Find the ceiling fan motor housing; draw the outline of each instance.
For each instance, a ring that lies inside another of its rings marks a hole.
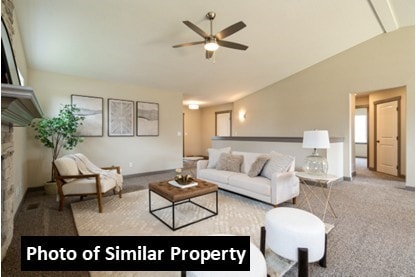
[[[213,20],[215,18],[216,14],[217,13],[210,11],[212,12],[208,12],[206,15],[206,16],[209,20]]]

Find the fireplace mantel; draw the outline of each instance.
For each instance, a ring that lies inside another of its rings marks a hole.
[[[1,120],[2,124],[12,125],[17,127],[21,127],[28,126],[34,118],[41,118],[43,114],[42,110],[38,102],[34,92],[32,88],[28,87],[5,84],[1,84]]]

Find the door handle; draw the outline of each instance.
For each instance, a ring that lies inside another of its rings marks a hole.
[[[378,143],[380,143],[380,140],[375,141]]]

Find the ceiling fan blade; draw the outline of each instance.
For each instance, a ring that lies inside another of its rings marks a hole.
[[[234,49],[241,50],[245,50],[249,47],[248,46],[241,44],[233,42],[218,40],[217,43],[221,46]]]
[[[215,35],[216,38],[220,40],[225,38],[246,27],[246,24],[242,21],[240,21],[226,28]]]
[[[201,37],[205,38],[209,36],[209,35],[204,32],[204,31],[194,24],[192,22],[188,21],[184,21],[182,22],[186,25],[201,36]]]
[[[174,48],[182,47],[187,46],[189,46],[201,44],[205,43],[205,41],[196,41],[198,42],[194,42],[184,43],[172,46]]]
[[[214,53],[214,51],[206,51],[206,59],[208,59],[212,58],[212,57]]]

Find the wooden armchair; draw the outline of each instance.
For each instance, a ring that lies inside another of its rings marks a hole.
[[[120,166],[115,166],[100,168],[103,170],[114,170],[114,177],[108,176],[109,177],[104,177],[98,173],[86,174],[81,174],[78,168],[77,162],[72,158],[68,156],[65,156],[54,161],[53,166],[55,173],[59,198],[59,210],[63,211],[64,201],[65,197],[74,196],[80,196],[81,201],[86,195],[96,195],[97,197],[99,211],[101,214],[103,210],[102,201],[102,195],[112,189],[115,195],[117,187],[118,189],[119,198],[123,197],[121,188],[118,188],[117,179],[123,180],[120,174]]]

